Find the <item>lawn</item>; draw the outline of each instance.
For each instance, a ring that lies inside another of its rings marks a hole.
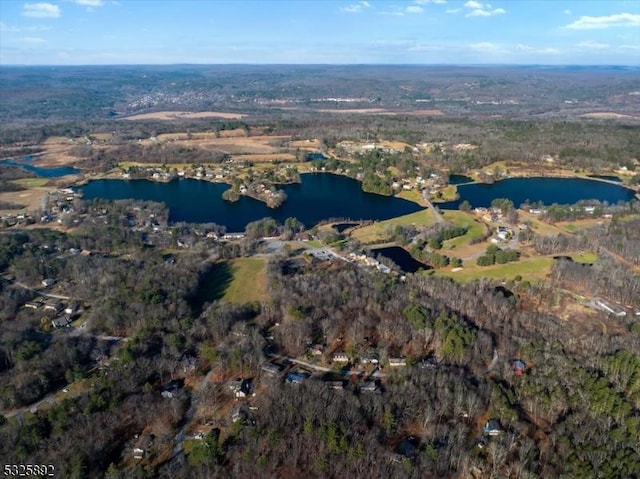
[[[386,232],[388,228],[398,225],[411,225],[422,226],[430,224],[435,221],[433,214],[428,208],[417,212],[383,221],[376,222],[370,225],[358,228],[352,231],[351,236],[363,243],[372,243],[386,240],[390,237]]]
[[[456,225],[468,228],[467,234],[444,242],[443,249],[453,249],[470,243],[471,240],[483,237],[487,230],[486,225],[481,222],[476,220],[472,214],[459,211],[449,210],[444,210],[442,213],[444,219]]]
[[[438,270],[436,274],[449,277],[459,281],[464,282],[486,278],[497,280],[508,280],[513,279],[517,276],[521,276],[523,280],[531,281],[544,279],[548,273],[549,275],[554,259],[547,257],[537,257],[500,265],[495,265],[484,267],[476,266],[475,260],[465,263],[464,268],[459,271],[453,272],[449,269],[445,270]]]
[[[415,190],[402,190],[395,195],[395,196],[418,204],[423,205],[422,196],[420,192]]]
[[[222,296],[222,300],[234,303],[241,303],[255,301],[263,301],[266,297],[266,270],[265,272],[266,260],[263,258],[237,258],[229,262],[232,278]]]

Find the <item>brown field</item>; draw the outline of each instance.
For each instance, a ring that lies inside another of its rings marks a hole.
[[[14,192],[6,192],[0,193],[0,201],[23,205],[24,207],[19,210],[0,210],[0,214],[16,214],[21,212],[38,210],[41,206],[42,198],[46,195],[48,191],[54,191],[56,187],[50,187],[43,186],[39,187],[33,187],[26,190]]]
[[[317,109],[316,111],[323,113],[353,114],[378,114],[393,115],[396,113],[380,108],[361,108],[359,109]]]
[[[156,112],[133,115],[124,119],[133,121],[138,120],[166,120],[189,119],[214,118],[233,119],[241,119],[247,116],[246,115],[237,113],[227,112],[199,112],[177,111],[159,111],[161,112]]]
[[[594,112],[592,113],[588,113],[580,115],[580,117],[588,118],[605,119],[636,119],[639,117],[625,114],[621,114],[613,112]]]
[[[272,162],[276,160],[289,162],[296,161],[295,155],[288,153],[273,153],[271,154],[243,154],[231,155],[231,159],[236,162],[248,161],[255,162]]]
[[[292,148],[298,148],[304,150],[316,150],[320,148],[320,141],[317,139],[310,139],[308,140],[295,140],[290,142],[289,145]]]
[[[323,113],[355,114],[369,114],[388,115],[392,116],[399,115],[432,116],[442,116],[445,114],[440,110],[434,109],[399,111],[392,111],[381,108],[361,108],[359,109],[317,109],[316,111]]]

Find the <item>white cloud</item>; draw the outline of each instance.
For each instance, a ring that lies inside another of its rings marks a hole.
[[[368,1],[364,0],[362,0],[358,2],[341,8],[341,11],[347,13],[359,13],[363,11],[364,9],[372,7],[371,6],[371,5]]]
[[[577,20],[566,26],[566,28],[579,30],[602,29],[617,27],[640,27],[640,14],[622,13],[605,16],[596,17],[590,16],[582,16]]]
[[[502,8],[494,8],[490,3],[483,4],[475,0],[469,0],[463,5],[470,10],[465,16],[468,17],[488,17],[496,15],[505,14],[506,10]]]
[[[421,13],[424,11],[423,7],[422,7],[418,5],[407,6],[406,11],[408,13]]]
[[[573,12],[569,9],[565,9],[564,12],[564,14],[569,15]]]
[[[25,3],[23,7],[22,16],[38,18],[56,18],[60,17],[60,9],[58,5],[47,3]]]
[[[90,7],[98,7],[103,5],[104,4],[103,0],[73,0],[74,3],[80,5]]]
[[[541,48],[535,47],[525,44],[517,44],[516,47],[517,51],[533,54],[551,54],[553,55],[561,53],[557,48],[553,48],[549,47]]]
[[[449,9],[445,11],[445,13],[450,14],[454,14],[460,12],[461,10],[460,8],[456,8],[454,9]]]
[[[608,48],[611,46],[609,44],[597,42],[589,40],[588,41],[584,41],[578,44],[577,46],[582,48],[591,49],[603,49]]]
[[[504,53],[507,51],[502,47],[494,43],[488,42],[481,42],[477,43],[471,44],[468,46],[473,50],[484,53]]]
[[[447,0],[413,0],[413,3],[420,5],[424,5],[429,3],[438,4],[446,4],[447,2]]]

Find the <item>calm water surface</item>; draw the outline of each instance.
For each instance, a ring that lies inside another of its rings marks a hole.
[[[600,181],[580,178],[563,178],[535,177],[531,178],[512,178],[499,181],[492,184],[476,183],[458,186],[459,200],[437,204],[441,209],[457,209],[460,203],[466,199],[474,207],[489,207],[494,198],[509,198],[517,208],[526,201],[535,202],[542,201],[545,205],[558,204],[573,204],[579,201],[593,199],[614,204],[620,201],[631,201],[634,197],[634,191],[621,186]]]
[[[80,173],[80,170],[72,167],[39,167],[30,163],[32,157],[28,157],[23,161],[19,161],[8,159],[0,161],[1,164],[13,166],[18,166],[28,171],[32,172],[39,177],[52,178],[76,174]]]
[[[399,266],[404,272],[410,273],[414,273],[421,269],[427,270],[432,269],[431,266],[425,264],[417,260],[408,252],[403,248],[397,246],[387,247],[370,250],[375,256],[380,255],[389,259]]]
[[[179,179],[165,184],[146,180],[102,180],[92,181],[82,187],[85,199],[101,198],[113,200],[124,199],[152,200],[166,203],[169,209],[169,218],[172,223],[181,221],[199,223],[211,222],[226,226],[228,231],[244,231],[247,223],[266,217],[272,217],[281,223],[288,217],[295,217],[310,227],[322,220],[334,218],[382,220],[415,212],[422,209],[418,204],[406,200],[363,192],[358,181],[342,176],[324,173],[301,175],[302,183],[282,186],[288,197],[282,206],[276,209],[269,208],[262,202],[243,196],[236,202],[228,202],[222,199],[222,193],[230,187],[226,184],[188,179]]]

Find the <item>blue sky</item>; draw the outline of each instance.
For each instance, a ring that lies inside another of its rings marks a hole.
[[[104,0],[28,1],[0,0],[0,64],[58,65],[69,64],[288,63],[466,64],[598,64],[640,65],[640,0],[568,1],[488,0],[418,0],[392,1],[360,0],[232,1]]]

